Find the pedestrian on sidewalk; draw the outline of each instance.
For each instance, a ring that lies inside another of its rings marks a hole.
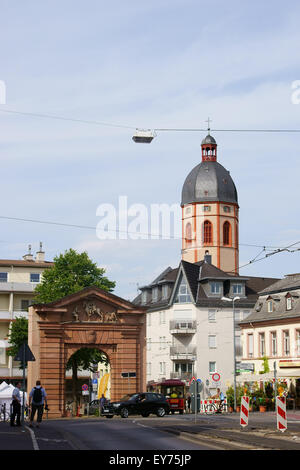
[[[35,414],[37,411],[37,427],[39,427],[42,421],[43,412],[44,408],[44,403],[45,405],[45,409],[48,409],[47,400],[47,395],[45,389],[41,386],[41,382],[38,380],[35,387],[33,387],[29,395],[29,409],[31,406],[30,422],[29,426],[32,427]]]
[[[20,392],[21,386],[21,382],[18,382],[15,387],[12,394],[12,412],[10,421],[10,425],[13,426],[21,426],[21,396]],[[16,425],[15,422],[15,418],[16,420]]]
[[[103,412],[103,408],[107,401],[103,393],[100,399],[100,414],[104,413]]]
[[[191,395],[189,392],[187,395],[186,401],[187,399],[187,403],[188,413],[192,412],[191,411]]]

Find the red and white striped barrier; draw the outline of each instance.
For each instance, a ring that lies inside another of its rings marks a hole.
[[[240,419],[240,424],[243,428],[244,427],[248,425],[249,411],[249,397],[247,396],[242,396],[241,399]]]
[[[283,432],[287,429],[287,423],[286,404],[286,398],[284,397],[277,396],[276,399],[276,404],[277,424],[277,429]]]

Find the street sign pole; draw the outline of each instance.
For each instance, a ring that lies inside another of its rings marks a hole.
[[[198,405],[197,400],[197,384],[196,380],[194,380],[195,392],[194,391],[195,401],[195,423],[196,425],[197,413],[197,403]]]
[[[25,342],[23,345],[23,362],[22,360],[23,368],[23,387],[22,406],[22,420],[21,418],[22,424],[24,424],[24,420],[25,404],[25,363],[26,365],[25,358]]]

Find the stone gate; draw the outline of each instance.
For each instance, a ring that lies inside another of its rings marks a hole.
[[[40,380],[48,395],[49,417],[60,417],[65,415],[65,377],[66,365],[72,354],[82,347],[97,348],[105,353],[109,358],[111,371],[111,401],[119,400],[128,390],[127,380],[121,377],[123,372],[136,372],[136,377],[130,379],[132,393],[146,390],[146,349],[145,344],[146,338],[145,309],[134,305],[130,302],[96,287],[90,287],[51,303],[31,306],[29,310],[29,320],[28,343],[37,361],[28,363],[28,392],[35,384],[36,380]]]

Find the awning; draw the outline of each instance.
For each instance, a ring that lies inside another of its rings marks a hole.
[[[6,349],[10,347],[10,342],[9,344],[8,340],[0,340],[0,348],[4,348]]]

